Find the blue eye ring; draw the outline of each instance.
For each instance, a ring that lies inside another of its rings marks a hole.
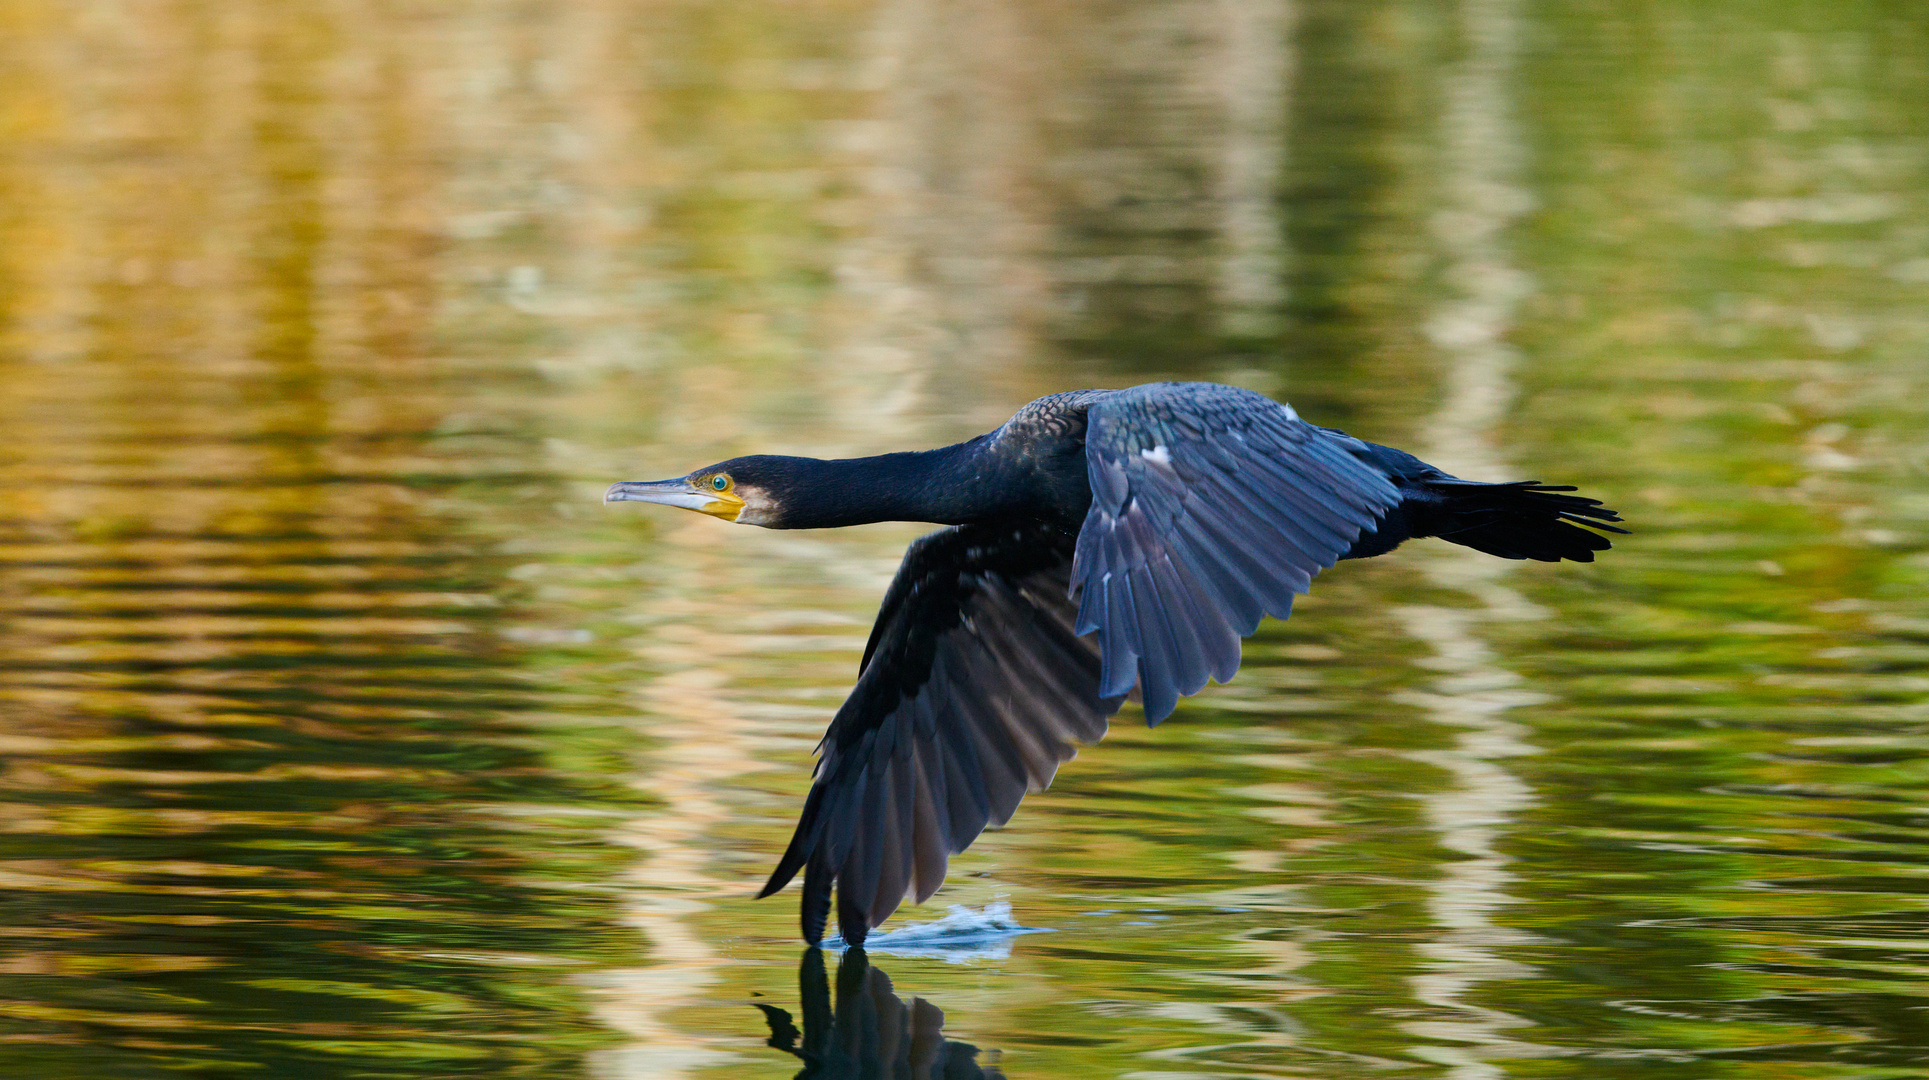
[[[725,474],[718,474],[711,479],[710,486],[716,491],[720,492],[728,490],[731,484],[730,478]]]

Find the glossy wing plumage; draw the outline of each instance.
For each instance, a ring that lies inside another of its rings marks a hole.
[[[856,685],[825,734],[814,782],[792,841],[760,895],[777,892],[802,868],[805,876],[801,926],[807,941],[819,941],[829,916],[834,881],[840,930],[848,944],[858,944],[911,893],[921,902],[941,885],[950,855],[964,850],[987,824],[1004,824],[1026,792],[1042,789],[1081,743],[1097,742],[1120,701],[1099,695],[1099,658],[1094,642],[1073,632],[1074,603],[1068,599],[1073,537],[1051,526],[958,526],[927,535],[911,546],[883,603]]]
[[[1285,618],[1314,575],[1347,553],[1357,537],[1403,498],[1386,474],[1361,459],[1359,440],[1307,424],[1286,407],[1251,391],[1211,384],[1151,384],[1113,393],[1093,403],[1087,412],[1086,457],[1093,499],[1078,539],[1072,580],[1081,600],[1075,631],[1097,633],[1102,649],[1101,695],[1119,696],[1138,686],[1149,723],[1168,716],[1179,697],[1197,692],[1209,678],[1224,683],[1240,666],[1240,639],[1254,632],[1263,614]]]

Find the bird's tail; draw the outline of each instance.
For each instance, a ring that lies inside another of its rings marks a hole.
[[[1440,499],[1435,536],[1494,556],[1519,560],[1592,562],[1595,553],[1612,547],[1608,538],[1590,530],[1623,534],[1628,531],[1608,523],[1622,521],[1617,513],[1601,505],[1598,500],[1560,493],[1576,490],[1571,486],[1525,481],[1493,484],[1451,479],[1434,480],[1428,484]]]

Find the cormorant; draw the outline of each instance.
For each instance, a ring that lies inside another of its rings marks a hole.
[[[1032,401],[994,432],[945,448],[841,460],[759,455],[735,458],[665,481],[616,483],[605,500],[664,503],[767,529],[826,528],[885,521],[933,522],[950,526],[914,541],[882,602],[854,688],[829,725],[800,823],[760,897],[775,893],[803,869],[802,931],[812,945],[822,939],[835,882],[840,933],[855,946],[911,893],[920,903],[940,887],[950,855],[963,851],[988,823],[1005,823],[1025,793],[1047,787],[1058,766],[1105,733],[1109,717],[1136,691],[1150,725],[1170,715],[1178,698],[1232,678],[1240,663],[1240,643],[1266,615],[1284,619],[1316,573],[1340,560],[1385,554],[1409,538],[1434,536],[1507,559],[1592,561],[1621,517],[1568,486],[1462,481],[1404,452],[1303,422],[1291,408],[1252,391],[1208,383],[1155,383],[1126,389],[1063,392]]]

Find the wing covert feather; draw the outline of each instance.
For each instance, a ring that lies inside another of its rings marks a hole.
[[[1102,694],[1121,695],[1138,686],[1150,724],[1168,716],[1179,697],[1197,692],[1209,678],[1223,683],[1237,671],[1241,638],[1254,632],[1262,615],[1284,618],[1316,573],[1332,565],[1403,496],[1385,474],[1355,454],[1356,440],[1304,423],[1287,407],[1253,392],[1212,384],[1151,384],[1105,395],[1088,406],[1085,450],[1093,499],[1078,538],[1072,583],[1081,600],[1075,630],[1099,636]]]

